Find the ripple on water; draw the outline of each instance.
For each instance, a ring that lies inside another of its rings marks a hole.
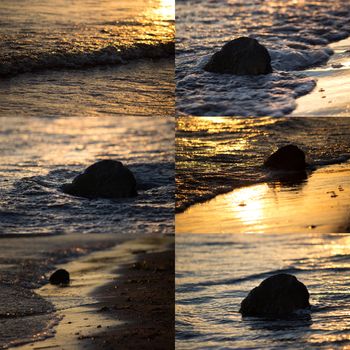
[[[219,348],[242,349],[303,349],[307,348],[314,349],[341,348],[350,344],[349,312],[350,300],[348,295],[349,275],[349,247],[350,239],[349,235],[323,235],[315,234],[299,235],[227,235],[193,235],[181,234],[177,236],[176,309],[177,346],[182,349],[200,349]],[[308,287],[311,297],[310,301],[312,305],[311,313],[302,313],[285,320],[271,320],[248,317],[243,319],[238,312],[240,303],[250,290],[256,286],[266,277],[279,271],[284,271],[294,274]],[[221,242],[220,249],[214,249],[207,242]]]

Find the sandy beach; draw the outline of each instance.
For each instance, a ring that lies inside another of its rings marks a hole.
[[[320,167],[316,170],[308,174],[307,178],[296,181],[280,180],[238,188],[226,194],[220,195],[209,201],[192,206],[184,212],[176,215],[176,233],[294,233],[311,231],[324,233],[335,232],[350,232],[350,162],[340,164]]]
[[[102,301],[116,299],[115,295],[95,294],[96,289],[117,280],[122,273],[120,269],[126,264],[133,264],[144,253],[158,253],[166,250],[161,241],[174,233],[174,170],[173,137],[174,123],[170,118],[143,118],[139,117],[115,118],[2,118],[0,144],[1,164],[0,175],[2,187],[0,192],[1,212],[0,248],[0,293],[4,302],[0,307],[0,348],[31,343],[36,344],[25,348],[41,347],[35,341],[50,339],[49,345],[63,350],[62,344],[67,344],[68,350],[77,348],[82,340],[110,327],[119,326],[124,320],[110,312],[95,312]],[[62,184],[69,183],[88,166],[95,163],[97,159],[117,159],[128,165],[135,175],[140,186],[137,197],[108,199],[104,198],[89,199],[70,195],[61,190]],[[49,275],[59,267],[67,269],[71,274],[72,283],[69,288],[58,288],[48,284]],[[141,270],[140,278],[152,279],[147,277],[148,271]],[[125,275],[128,281],[133,272],[129,269]],[[133,287],[145,287],[147,284],[137,283]],[[170,274],[173,279],[173,272],[166,270],[164,274]],[[132,319],[133,310],[129,310]]]
[[[63,288],[46,284],[34,292],[54,305],[56,316],[56,324],[52,323],[52,329],[48,329],[36,337],[45,339],[41,341],[30,342],[15,349],[41,349],[48,348],[71,349],[115,349],[116,344],[124,349],[133,349],[141,347],[147,349],[169,349],[173,348],[174,329],[174,240],[171,236],[156,236],[125,241],[112,248],[92,253],[59,266],[71,272],[71,283],[69,287]]]
[[[350,38],[348,38],[329,45],[333,49],[334,54],[326,65],[305,71],[303,73],[316,79],[317,85],[311,93],[296,100],[297,107],[290,116],[331,116],[350,117],[350,96],[349,92],[350,88]]]

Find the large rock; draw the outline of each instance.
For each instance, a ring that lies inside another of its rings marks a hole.
[[[241,303],[240,313],[244,316],[252,316],[281,317],[290,315],[297,310],[309,308],[310,307],[308,290],[304,284],[297,280],[295,276],[288,274],[277,274],[266,279],[257,287],[253,289]]]
[[[272,73],[271,60],[268,50],[255,39],[245,37],[241,37],[225,44],[219,51],[214,54],[204,68],[207,71],[217,73],[226,73],[238,75],[256,75]]]
[[[62,185],[63,192],[76,196],[91,198],[95,198],[99,197],[104,198],[114,198],[133,197],[137,195],[136,182],[135,178],[132,172],[125,166],[121,162],[112,160],[102,160],[90,166],[81,174],[76,177],[71,184]]]
[[[265,166],[274,169],[280,170],[297,171],[301,171],[305,170],[306,166],[305,157],[305,153],[301,149],[294,145],[288,145],[280,148],[267,159],[264,163]]]

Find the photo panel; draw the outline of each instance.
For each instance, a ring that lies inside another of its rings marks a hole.
[[[0,348],[24,350],[31,349],[174,349],[175,267],[174,210],[175,198],[175,22],[175,2],[167,0],[88,0],[2,0],[0,4],[0,299]]]

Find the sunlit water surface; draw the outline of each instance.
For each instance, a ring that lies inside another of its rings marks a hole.
[[[177,173],[176,180],[176,208],[179,213],[194,204],[208,200],[219,194],[246,186],[265,182],[272,183],[276,177],[262,167],[264,160],[280,147],[290,143],[298,145],[306,154],[307,162],[313,165],[312,170],[320,169],[329,164],[346,162],[350,156],[350,120],[345,118],[237,118],[221,117],[178,117],[177,121],[176,148]],[[334,187],[341,184],[337,183]]]
[[[174,158],[173,146],[174,140],[174,124],[172,118],[143,118],[139,117],[115,118],[20,118],[1,118],[0,133],[0,176],[1,180],[0,205],[1,234],[33,234],[82,232],[89,233],[121,232],[123,227],[127,228],[128,234],[135,232],[173,232]],[[71,181],[88,166],[101,159],[113,159],[121,161],[135,173],[139,187],[139,196],[131,199],[117,200],[107,200],[103,199],[89,200],[64,194],[60,189],[61,185]]]
[[[0,348],[12,344],[39,339],[52,334],[53,326],[57,321],[52,303],[33,293],[33,289],[47,283],[48,272],[54,270],[57,264],[66,262],[95,250],[101,250],[140,236],[173,235],[174,231],[174,122],[172,118],[113,117],[103,118],[8,118],[2,117],[0,129],[0,293],[2,302],[0,306]],[[101,159],[113,159],[121,161],[134,172],[139,188],[137,197],[128,199],[98,199],[92,200],[65,195],[60,189],[62,184],[70,182],[88,166]],[[74,305],[90,301],[85,298],[71,298]],[[117,268],[114,260],[105,259],[109,269]],[[102,273],[96,260],[94,268]]]
[[[43,1],[25,0],[23,1],[1,1],[0,9],[0,114],[4,116],[22,115],[27,116],[57,116],[132,115],[161,116],[174,114],[174,2],[170,0],[96,1]]]
[[[300,235],[250,235],[244,234],[220,235],[199,235],[177,234],[176,242],[176,347],[182,349],[348,349],[350,345],[350,302],[349,297],[350,239],[348,235],[316,234]],[[238,312],[242,299],[266,277],[280,272],[293,274],[306,285],[310,293],[311,313],[288,320],[270,320],[248,317],[243,319]]]

